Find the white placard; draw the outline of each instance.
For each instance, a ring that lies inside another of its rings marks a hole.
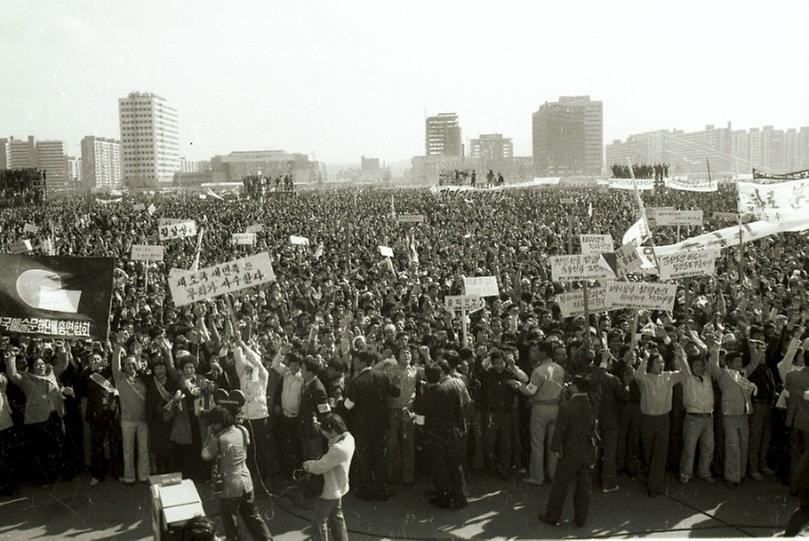
[[[657,259],[659,267],[660,279],[663,281],[689,277],[713,275],[715,272],[715,262],[720,253],[720,249],[710,249],[702,251],[685,251],[669,254],[661,254],[657,255]]]
[[[263,224],[254,224],[247,227],[245,232],[248,233],[259,233],[264,231],[264,227]]]
[[[26,233],[38,234],[38,233],[40,229],[38,226],[32,224],[26,223],[23,228],[23,232]]]
[[[146,209],[145,204],[141,203],[138,203],[133,205],[133,210],[136,211],[143,211]]]
[[[304,246],[308,246],[310,243],[309,239],[306,237],[291,235],[289,239],[290,244]]]
[[[550,257],[552,276],[552,281],[556,282],[561,281],[573,281],[614,279],[616,275],[601,254],[593,254],[591,255],[562,255]]]
[[[197,229],[195,220],[160,219],[159,224],[159,240],[170,240],[178,238],[194,237],[197,233]]]
[[[483,298],[471,296],[445,296],[445,307],[449,310],[457,312],[464,311],[471,313],[484,308],[485,302]]]
[[[256,245],[256,233],[233,233],[231,241],[233,245]]]
[[[425,220],[424,215],[418,214],[397,214],[397,221],[401,223],[423,223]]]
[[[606,302],[613,308],[620,308],[673,311],[677,287],[677,284],[663,284],[643,282],[623,282],[611,281],[606,283]]]
[[[714,192],[718,191],[718,182],[714,179],[710,180],[706,178],[702,179],[690,179],[687,177],[683,177],[679,178],[668,178],[664,179],[664,183],[667,188],[675,190],[695,192]]]
[[[740,211],[754,213],[769,208],[792,209],[798,209],[809,206],[809,179],[797,180],[773,183],[751,182],[738,182],[739,206]]]
[[[641,179],[621,178],[609,178],[609,189],[630,190],[634,191],[636,186],[637,186],[638,191],[649,191],[654,190],[654,179]]]
[[[584,315],[584,296],[583,289],[579,289],[571,292],[556,295],[555,299],[559,306],[562,317],[570,317],[580,315]],[[588,293],[587,297],[588,303],[588,310],[590,313],[607,311],[611,308],[606,304],[606,290],[603,286],[602,287],[588,288]]]
[[[637,250],[638,246],[637,241],[633,241],[624,245],[614,252],[616,259],[616,272],[619,278],[620,277],[633,272],[641,268],[642,262]]]
[[[610,253],[614,251],[613,240],[610,234],[603,235],[601,234],[585,234],[580,235],[581,255],[587,255],[605,253]]]
[[[570,205],[575,204],[575,199],[573,198],[562,198],[561,200],[560,198],[560,203],[564,205]]]
[[[481,277],[464,277],[464,290],[465,296],[478,297],[500,296],[499,287],[495,276],[483,276]]]
[[[183,271],[173,277],[169,276],[169,286],[175,306],[182,306],[198,301],[216,297],[223,294],[239,291],[252,287],[269,283],[275,280],[270,257],[268,253],[264,252],[259,254],[194,271]]]
[[[164,247],[161,245],[139,245],[133,244],[131,250],[131,259],[135,261],[164,261]]]
[[[147,209],[147,210],[150,215],[154,215],[154,214],[157,209],[155,205],[151,203]]]
[[[737,222],[739,218],[739,214],[735,212],[722,212],[716,211],[712,213],[712,218],[719,220],[724,220]]]
[[[703,210],[667,210],[659,209],[656,214],[655,221],[658,226],[701,226],[703,223]]]
[[[379,248],[380,254],[384,257],[390,257],[392,258],[394,254],[392,248],[387,246],[381,246],[381,245],[377,248]]]

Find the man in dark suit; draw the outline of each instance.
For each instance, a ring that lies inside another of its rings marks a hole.
[[[388,397],[399,397],[400,390],[387,374],[372,369],[379,359],[378,354],[366,350],[360,354],[355,362],[356,377],[348,383],[345,393],[344,407],[352,413],[352,431],[356,444],[356,475],[357,497],[368,500],[377,499],[383,501],[389,499],[392,494],[390,483],[387,474],[385,436],[388,426]]]
[[[539,516],[542,521],[555,525],[559,525],[569,485],[575,480],[574,507],[575,521],[578,526],[583,526],[587,518],[590,500],[590,473],[595,457],[595,448],[592,440],[595,428],[595,416],[589,393],[592,389],[592,385],[586,377],[580,375],[574,377],[570,387],[572,392],[571,398],[560,405],[555,432],[552,439],[551,448],[559,457],[545,515]]]

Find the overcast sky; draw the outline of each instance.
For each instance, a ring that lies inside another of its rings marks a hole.
[[[604,102],[605,143],[637,132],[667,128],[695,130],[732,121],[735,129],[771,124],[778,128],[809,126],[809,1],[694,0],[490,1],[236,1],[0,0],[0,134],[66,140],[68,154],[80,154],[79,141],[86,134],[120,138],[117,99],[135,90],[159,93],[179,111],[181,153],[194,161],[234,150],[275,149],[309,153],[326,162],[359,162],[360,154],[394,162],[424,153],[424,113],[458,112],[465,142],[479,134],[498,132],[513,138],[516,155],[531,155],[531,114],[543,103],[564,95],[587,94]]]

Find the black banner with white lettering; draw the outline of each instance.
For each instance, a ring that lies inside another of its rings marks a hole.
[[[68,338],[87,338],[106,339],[109,331],[109,318],[113,284],[114,259],[97,257],[33,256],[0,254],[0,334],[21,334]]]

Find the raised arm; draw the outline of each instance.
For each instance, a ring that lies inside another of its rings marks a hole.
[[[16,365],[16,357],[9,352],[6,352],[5,356],[6,366],[6,373],[7,377],[17,385],[21,385],[23,379],[22,375],[18,373]]]

